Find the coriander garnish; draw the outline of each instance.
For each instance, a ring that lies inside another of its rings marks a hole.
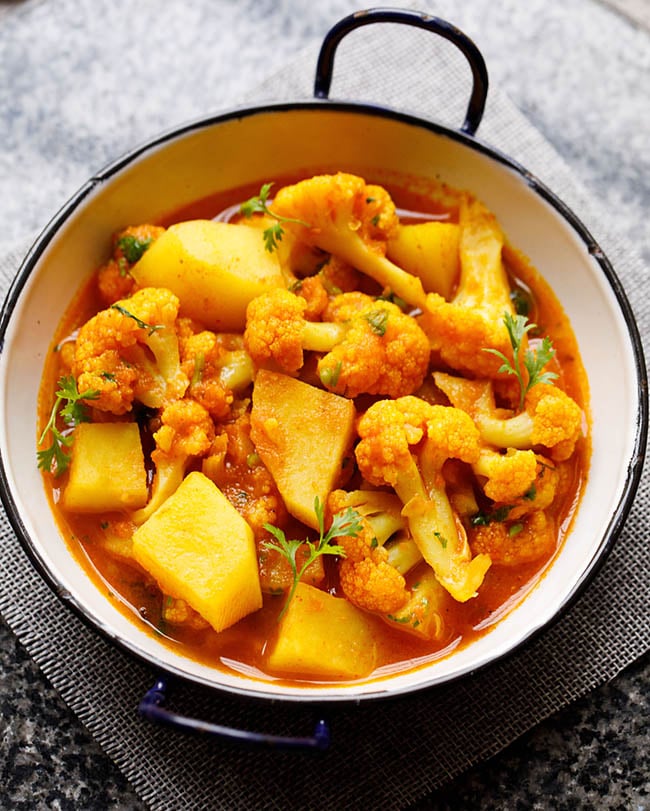
[[[351,507],[333,517],[329,530],[325,533],[324,526],[324,507],[317,496],[314,501],[314,509],[318,520],[319,530],[319,538],[317,542],[296,540],[287,540],[285,533],[280,529],[270,524],[264,524],[264,528],[273,535],[277,542],[267,541],[263,544],[266,548],[276,550],[289,562],[293,577],[292,585],[282,610],[278,618],[280,620],[286,611],[292,599],[298,584],[309,566],[319,557],[323,555],[337,555],[345,558],[345,551],[341,546],[330,543],[336,538],[349,536],[356,537],[362,529],[361,519],[359,513]],[[296,555],[299,549],[303,544],[307,546],[309,553],[299,570],[296,561]]]
[[[144,321],[132,313],[124,307],[116,303],[116,304],[111,305],[111,308],[116,310],[125,316],[135,321],[139,327],[148,331],[148,335],[150,336],[158,330],[164,329],[164,325],[160,324],[151,324]]]
[[[524,337],[530,330],[535,329],[538,325],[528,322],[527,316],[519,315],[514,316],[505,312],[503,321],[506,327],[513,352],[514,366],[510,361],[501,351],[491,348],[486,348],[482,350],[498,356],[503,362],[498,371],[516,376],[520,387],[519,412],[523,409],[525,397],[528,392],[535,384],[550,384],[558,375],[554,372],[542,372],[543,368],[555,356],[555,350],[549,337],[545,337],[537,350],[526,349],[522,360],[520,355]]]
[[[80,423],[89,421],[85,406],[82,400],[93,400],[99,398],[99,392],[95,390],[87,390],[81,393],[78,392],[76,380],[73,376],[62,376],[58,381],[58,389],[55,396],[55,401],[48,421],[38,441],[38,446],[42,445],[49,431],[52,437],[52,442],[50,446],[42,450],[37,451],[38,468],[52,472],[57,476],[61,475],[69,466],[70,458],[65,449],[72,445],[73,440],[71,435],[65,435],[56,427],[56,418],[59,413],[65,424],[73,428]]]
[[[278,247],[278,243],[282,240],[284,234],[283,223],[293,223],[301,225],[307,228],[311,227],[309,224],[299,219],[284,217],[273,212],[268,206],[268,197],[273,183],[266,183],[261,186],[259,194],[250,198],[240,206],[240,213],[248,219],[252,217],[255,213],[265,214],[276,220],[275,224],[271,225],[263,231],[263,236],[266,250],[272,252]]]

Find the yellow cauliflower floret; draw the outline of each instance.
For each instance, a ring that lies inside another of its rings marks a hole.
[[[520,498],[530,489],[535,480],[537,472],[537,462],[534,451],[510,449],[503,453],[487,448],[482,448],[478,459],[472,466],[476,475],[487,479],[483,484],[483,490],[486,496],[495,502],[511,502]]]
[[[347,555],[340,561],[339,574],[341,587],[348,600],[361,608],[371,612],[384,614],[396,611],[408,601],[409,595],[403,576],[388,562],[388,553],[382,546],[373,546],[374,535],[366,519],[361,519],[363,528],[359,535],[343,537],[338,540]]]
[[[471,381],[440,373],[434,373],[435,383],[448,397],[454,405],[467,411],[473,418],[484,441],[498,448],[532,449],[537,445],[547,447],[552,460],[564,461],[572,455],[577,441],[582,435],[583,414],[581,408],[570,396],[553,384],[539,382],[527,392],[524,402],[524,411],[513,415],[512,411],[496,408],[492,384],[488,381]]]
[[[301,280],[296,284],[292,286],[292,290],[301,298],[305,300],[306,304],[303,316],[306,320],[313,321],[319,320],[328,305],[329,299],[329,295],[319,274]]]
[[[303,366],[303,349],[302,340],[304,324],[304,313],[307,305],[304,299],[286,290],[278,289],[253,299],[248,305],[246,326],[244,338],[246,348],[256,364],[261,366],[272,360],[286,372],[297,372]]]
[[[470,544],[474,554],[484,553],[490,556],[494,564],[513,566],[533,562],[551,554],[555,547],[556,537],[553,521],[541,510],[532,513],[520,523],[493,521],[484,526],[478,526],[470,530]]]
[[[273,211],[278,215],[300,221],[303,225],[287,224],[296,239],[317,247],[341,259],[417,308],[423,306],[426,298],[420,280],[392,263],[385,257],[387,240],[397,227],[398,220],[394,205],[386,190],[377,186],[367,185],[361,177],[344,173],[331,175],[319,175],[280,189],[273,202]]]
[[[404,504],[403,514],[407,519],[411,535],[423,557],[432,568],[438,581],[456,599],[462,602],[474,597],[490,564],[489,556],[480,555],[472,559],[462,523],[449,502],[442,467],[449,457],[472,463],[479,457],[479,434],[468,414],[456,408],[430,404],[416,397],[408,396],[394,400],[384,400],[374,403],[359,420],[358,429],[360,441],[355,450],[359,470],[365,479],[376,486],[391,485]]]
[[[221,368],[220,364],[224,351],[216,335],[212,332],[205,330],[186,337],[181,341],[181,368],[191,382],[188,391],[189,396],[201,404],[213,418],[219,420],[228,416],[234,398],[232,390],[225,386],[220,377]]]
[[[209,451],[215,436],[214,424],[207,411],[198,403],[192,400],[179,400],[165,407],[161,415],[161,427],[153,434],[157,446],[151,455],[155,463],[164,456],[170,457],[182,457],[203,455]]]
[[[150,498],[146,506],[133,514],[134,523],[141,524],[174,493],[181,483],[192,461],[208,454],[215,438],[215,429],[211,417],[203,406],[191,399],[183,399],[172,402],[164,408],[160,416],[161,425],[153,435],[156,445],[151,457],[156,467]]]
[[[551,449],[552,458],[559,461],[567,459],[572,455],[577,441],[582,434],[582,411],[575,401],[559,388],[551,385],[536,385],[528,392],[525,402],[526,412],[531,415],[532,423],[531,440],[534,445],[540,444]]]
[[[146,288],[98,313],[80,328],[75,345],[73,369],[80,390],[94,389],[99,392],[99,398],[93,402],[95,408],[118,415],[123,414],[131,409],[134,400],[155,408],[162,407],[165,403],[183,396],[189,382],[181,369],[175,324],[179,303],[177,297],[164,288]]]
[[[332,297],[329,302],[323,314],[325,320],[343,323],[350,321],[361,312],[373,304],[375,300],[367,294],[357,290],[339,294]]]
[[[321,381],[330,391],[350,397],[355,397],[362,393],[386,395],[395,398],[408,395],[421,386],[428,369],[430,352],[428,339],[414,319],[404,313],[395,305],[386,301],[373,301],[355,314],[344,339],[319,361],[318,370]]]
[[[424,435],[424,429],[408,423],[401,407],[394,400],[379,400],[359,419],[358,430],[361,441],[356,447],[355,454],[361,472],[365,480],[376,486],[390,485],[394,486],[397,481],[399,472],[411,462],[410,445],[418,443]],[[400,404],[404,405],[404,397]]]
[[[429,293],[421,323],[431,342],[432,348],[450,368],[484,377],[498,377],[502,360],[484,349],[488,348],[499,351],[512,359],[512,350],[507,330],[503,320],[505,313],[512,314],[513,308],[510,299],[510,286],[502,259],[503,235],[494,215],[477,201],[466,199],[461,204],[459,215],[461,232],[460,241],[460,277],[458,287],[451,302],[436,293]]]
[[[405,314],[392,302],[378,301],[361,293],[350,293],[335,297],[326,310],[335,316],[331,321],[309,321],[305,319],[306,302],[301,296],[278,288],[255,299],[248,305],[244,340],[247,349],[257,366],[275,365],[288,373],[296,373],[304,364],[304,349],[328,353],[318,362],[318,374],[323,385],[332,392],[350,397],[365,393],[398,397],[409,394],[421,385],[428,369],[429,353],[428,340],[413,318]]]

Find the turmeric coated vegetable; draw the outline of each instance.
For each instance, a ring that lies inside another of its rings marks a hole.
[[[494,564],[512,566],[533,562],[552,553],[556,544],[556,534],[554,524],[543,511],[535,511],[521,521],[500,522],[496,521],[477,526],[470,531],[470,544],[474,554],[486,554],[490,556]]]
[[[356,449],[357,462],[363,477],[376,486],[391,485],[404,504],[403,513],[407,518],[410,531],[424,558],[432,567],[440,583],[458,600],[462,602],[474,597],[490,564],[488,555],[480,555],[472,559],[463,526],[455,515],[447,497],[442,469],[444,463],[449,457],[469,462],[475,461],[480,453],[478,432],[469,417],[457,408],[432,405],[412,396],[391,400],[382,400],[372,405],[359,421],[358,432],[361,439]]]
[[[428,369],[430,351],[427,337],[413,318],[403,313],[398,306],[390,302],[369,300],[347,323],[349,327],[343,338],[318,362],[318,374],[323,385],[331,391],[350,397],[355,397],[362,393],[398,397],[412,394],[422,383]]]
[[[143,288],[127,299],[120,300],[107,309],[101,311],[81,327],[75,344],[73,370],[79,389],[96,391],[99,395],[93,404],[98,410],[120,415],[130,411],[135,401],[154,408],[159,408],[184,394],[189,381],[181,369],[178,342],[175,325],[178,309],[178,298],[164,288]]]
[[[244,348],[242,338],[236,335],[218,335],[208,330],[195,330],[190,319],[179,319],[178,328],[180,347],[181,367],[189,382],[188,395],[204,406],[216,421],[229,416],[235,393],[246,389],[252,382],[254,370],[252,360]]]
[[[107,306],[131,295],[135,286],[135,280],[131,275],[130,270],[154,241],[164,232],[164,228],[157,226],[147,224],[138,226],[130,226],[114,235],[113,242],[113,254],[110,260],[97,272],[97,280],[98,290],[102,299]]]
[[[555,386],[546,385],[534,388],[526,395],[524,412],[508,418],[496,417],[489,407],[477,416],[477,424],[483,438],[492,444],[501,447],[528,448],[541,445],[547,448],[552,459],[560,461],[568,458],[573,452],[577,441],[582,434],[582,411],[572,398]]]
[[[334,315],[333,321],[307,321],[304,316],[306,304],[301,296],[279,289],[255,298],[248,307],[244,339],[248,351],[258,366],[274,364],[287,373],[295,373],[303,367],[305,350],[327,352],[318,362],[318,374],[322,383],[329,391],[349,397],[355,397],[362,393],[386,395],[396,397],[412,393],[421,385],[427,372],[430,352],[427,338],[414,319],[404,313],[395,304],[358,293],[340,294],[329,303],[327,312]]]
[[[445,300],[439,293],[428,294],[421,324],[431,340],[432,348],[447,365],[461,372],[488,377],[497,377],[499,373],[500,359],[483,350],[492,348],[511,358],[512,354],[508,333],[503,322],[504,313],[512,313],[509,283],[502,259],[503,235],[493,214],[477,201],[463,200],[460,210],[460,279],[452,301]]]
[[[279,369],[288,373],[298,372],[304,362],[304,350],[328,351],[338,341],[342,339],[347,329],[346,324],[341,324],[307,321],[304,316],[307,305],[303,298],[283,289],[278,289],[257,297],[248,305],[244,338],[246,348],[257,366],[264,366],[271,360]]]
[[[509,448],[504,454],[487,447],[481,448],[478,459],[472,466],[474,473],[479,477],[485,479],[482,488],[486,496],[495,501],[509,502],[523,497],[531,488],[535,480],[537,468],[537,461],[534,453],[529,450],[525,451]]]
[[[388,561],[388,552],[383,548],[386,532],[390,535],[404,522],[393,513],[393,521],[390,512],[383,514],[385,524],[377,534],[380,515],[376,511],[372,517],[359,512],[360,527],[356,534],[343,536],[338,539],[345,556],[338,567],[341,586],[347,599],[359,607],[371,612],[386,614],[396,611],[404,605],[409,597],[404,578]],[[372,510],[367,501],[364,505],[360,495],[363,491],[352,494],[335,490],[330,496],[328,506],[333,516],[349,509],[367,511]],[[382,492],[379,497],[389,495]]]
[[[161,415],[161,426],[153,435],[157,445],[151,456],[156,468],[151,495],[147,505],[133,514],[133,519],[136,524],[142,523],[174,493],[184,478],[188,465],[192,459],[206,455],[209,450],[215,434],[214,425],[210,416],[203,406],[192,400],[178,400],[165,407]]]
[[[392,200],[382,187],[366,184],[362,178],[351,174],[339,173],[334,175],[320,175],[280,189],[273,202],[272,209],[277,215],[301,220],[310,226],[288,224],[298,238],[344,260],[415,307],[423,307],[426,297],[419,279],[403,270],[386,258],[386,241],[397,225],[398,220]]]
[[[570,457],[578,440],[582,435],[583,412],[575,401],[555,385],[542,383],[530,389],[524,399],[525,410],[517,414],[510,410],[497,408],[491,381],[471,381],[441,373],[434,373],[435,384],[443,390],[453,404],[469,413],[477,426],[484,441],[498,448],[530,449],[539,446],[545,447],[553,460],[561,461]]]

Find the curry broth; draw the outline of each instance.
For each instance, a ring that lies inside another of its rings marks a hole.
[[[59,501],[67,473],[58,479],[44,473],[46,487],[58,525],[72,551],[94,583],[126,614],[172,647],[197,660],[214,667],[233,670],[266,679],[279,679],[266,666],[266,656],[277,632],[277,619],[284,597],[264,594],[264,607],[218,634],[209,628],[167,624],[162,613],[164,598],[151,576],[119,554],[120,539],[127,540],[135,527],[125,514],[85,515],[65,511]],[[379,652],[377,675],[422,665],[470,642],[486,632],[534,586],[555,553],[534,562],[510,567],[492,564],[476,597],[462,604],[449,598],[445,604],[445,634],[441,640],[427,642],[373,617]],[[558,374],[558,384],[587,412],[588,386],[573,333],[564,311],[547,283],[520,252],[507,245],[502,256],[513,287],[521,289],[529,297],[530,317],[552,341],[557,353],[550,368]],[[81,324],[103,307],[93,277],[84,284],[62,318],[45,365],[39,401],[39,427],[46,424],[60,373],[64,348]],[[458,214],[452,194],[427,194],[382,181],[396,203],[402,221],[415,222],[435,219],[456,222]],[[258,191],[259,183],[208,197],[162,218],[158,224],[166,227],[175,222],[196,218],[234,220],[240,203]],[[567,534],[586,476],[589,453],[587,425],[584,438],[579,441],[570,463],[569,484],[560,503],[553,503],[552,516],[557,528],[556,552]],[[337,596],[340,592],[334,561],[326,556],[325,588]],[[287,537],[314,537],[310,530],[295,522],[287,528]],[[223,490],[236,507],[236,481],[231,491]],[[109,552],[105,540],[108,531],[116,539]],[[407,586],[418,578],[417,568],[407,576]],[[250,494],[255,497],[255,482],[246,483]],[[294,182],[296,178],[284,178],[282,183]],[[300,681],[299,676],[281,681]],[[107,255],[111,236],[107,235]],[[317,682],[312,675],[307,680]]]

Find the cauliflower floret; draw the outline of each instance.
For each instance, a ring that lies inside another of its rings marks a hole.
[[[437,293],[430,293],[427,297],[425,311],[420,323],[431,340],[432,350],[440,355],[445,364],[454,369],[484,377],[500,377],[501,360],[484,349],[497,350],[512,359],[512,350],[507,330],[503,321],[504,313],[513,313],[509,282],[502,260],[503,235],[493,214],[477,201],[464,200],[460,208],[460,279],[454,298],[450,303]]]
[[[202,465],[202,472],[213,480],[251,527],[257,541],[268,538],[265,524],[283,527],[287,519],[287,512],[274,480],[259,456],[250,437],[250,412],[245,412],[233,421],[221,424],[219,433]]]
[[[471,466],[476,475],[485,479],[483,483],[483,491],[487,497],[496,502],[510,502],[521,498],[529,491],[535,480],[537,473],[537,460],[532,450],[518,450],[511,448],[502,453],[486,447],[481,449],[478,460]]]
[[[346,555],[339,564],[339,574],[341,587],[347,599],[359,607],[371,612],[385,614],[395,612],[405,604],[409,598],[409,593],[405,586],[404,578],[388,561],[388,553],[382,546],[373,546],[374,533],[368,523],[362,520],[363,530],[355,537],[341,537],[338,542],[344,550]]]
[[[329,495],[328,508],[331,517],[352,508],[358,515],[361,529],[356,535],[339,537],[338,542],[346,554],[339,562],[340,585],[347,599],[358,607],[374,613],[387,614],[397,610],[406,603],[409,597],[402,574],[388,562],[388,553],[382,546],[396,531],[405,525],[401,516],[399,499],[390,494],[376,491],[351,491],[335,490]]]
[[[529,388],[524,401],[524,411],[517,414],[505,409],[498,409],[495,405],[492,384],[488,381],[470,381],[441,373],[434,373],[435,384],[447,395],[451,403],[468,412],[472,417],[480,432],[482,439],[487,443],[498,448],[531,449],[538,446],[546,447],[552,460],[561,461],[568,459],[573,453],[577,442],[582,435],[583,415],[581,408],[570,396],[553,384],[541,383]]]
[[[507,505],[509,509],[508,514],[508,520],[518,520],[535,511],[546,510],[553,502],[560,492],[562,476],[568,473],[568,466],[563,464],[555,464],[550,460],[536,453],[536,474],[535,479],[531,486],[520,498],[511,500]],[[498,509],[501,505],[496,503],[494,509]]]
[[[275,364],[285,372],[294,373],[302,367],[304,360],[304,350],[328,351],[345,333],[347,329],[346,325],[320,322],[310,322],[305,319],[306,301],[300,296],[283,289],[277,289],[252,300],[248,305],[246,326],[244,340],[246,348],[255,363],[259,366],[271,365]]]
[[[362,393],[399,397],[411,394],[422,384],[428,369],[430,350],[426,336],[413,318],[403,313],[396,305],[386,301],[371,301],[352,318],[345,338],[318,362],[318,373],[322,383],[330,391],[350,397],[355,397]]]
[[[291,287],[291,291],[306,301],[306,306],[302,316],[308,321],[317,321],[321,319],[323,313],[328,305],[329,299],[329,295],[322,281],[320,274],[300,280]]]
[[[566,460],[573,454],[577,441],[582,435],[582,411],[575,401],[560,389],[552,385],[544,384],[533,387],[527,394],[525,400],[525,410],[519,414],[508,418],[496,417],[488,410],[479,412],[476,418],[476,423],[485,441],[498,447],[507,447],[524,449],[539,446],[547,448],[551,458],[556,461]]]
[[[309,227],[288,223],[296,238],[336,256],[376,281],[381,287],[389,289],[414,307],[423,307],[426,299],[420,280],[395,265],[385,257],[387,239],[397,226],[398,220],[394,205],[389,195],[382,187],[369,185],[359,176],[343,173],[332,175],[320,175],[280,189],[273,202],[273,213],[307,223]]]
[[[556,535],[553,522],[544,511],[535,511],[520,522],[504,522],[494,521],[470,529],[470,544],[474,554],[488,554],[495,564],[513,566],[533,562],[550,555],[556,547]]]
[[[210,627],[209,623],[184,600],[166,595],[163,599],[161,618],[164,622],[172,625],[188,627],[193,630],[204,630]]]
[[[428,340],[413,318],[405,314],[394,304],[359,293],[341,294],[326,307],[336,320],[313,322],[305,320],[306,303],[302,297],[279,288],[258,297],[248,305],[244,340],[248,351],[256,364],[262,366],[275,364],[287,373],[296,373],[304,364],[304,349],[328,353],[318,362],[318,374],[323,385],[330,391],[354,398],[362,393],[381,394],[396,397],[410,394],[422,384],[428,368],[429,354]]]
[[[330,255],[325,263],[319,271],[318,275],[329,295],[338,295],[342,293],[349,292],[362,289],[363,275],[342,259],[336,256]]]
[[[119,415],[131,411],[134,400],[152,408],[160,408],[168,402],[183,396],[189,381],[181,369],[175,324],[179,303],[176,296],[164,288],[143,288],[130,298],[121,300],[95,315],[80,328],[75,344],[73,370],[80,390],[92,389],[100,393],[93,405],[97,409]]]
[[[235,396],[246,390],[252,381],[254,370],[252,360],[244,348],[242,338],[234,334],[216,334],[207,330],[193,331],[191,322],[187,319],[179,319],[179,328],[181,367],[190,382],[187,395],[205,407],[215,420],[222,420],[230,415]]]
[[[181,483],[190,464],[194,460],[208,453],[215,437],[215,428],[209,413],[196,401],[189,399],[183,399],[172,402],[164,408],[160,416],[161,425],[153,435],[156,445],[151,457],[156,467],[150,498],[146,506],[133,514],[133,523],[141,524],[170,496],[174,493]]]
[[[447,496],[442,467],[448,458],[458,458],[469,463],[475,462],[479,455],[479,434],[468,415],[456,408],[430,404],[412,395],[394,400],[381,400],[373,404],[359,420],[358,429],[360,440],[355,452],[360,472],[368,482],[377,486],[392,486],[404,505],[403,514],[407,519],[410,531],[424,558],[434,571],[438,580],[457,601],[464,601],[475,595],[490,564],[489,556],[480,555],[472,559],[462,523],[453,510]]]

